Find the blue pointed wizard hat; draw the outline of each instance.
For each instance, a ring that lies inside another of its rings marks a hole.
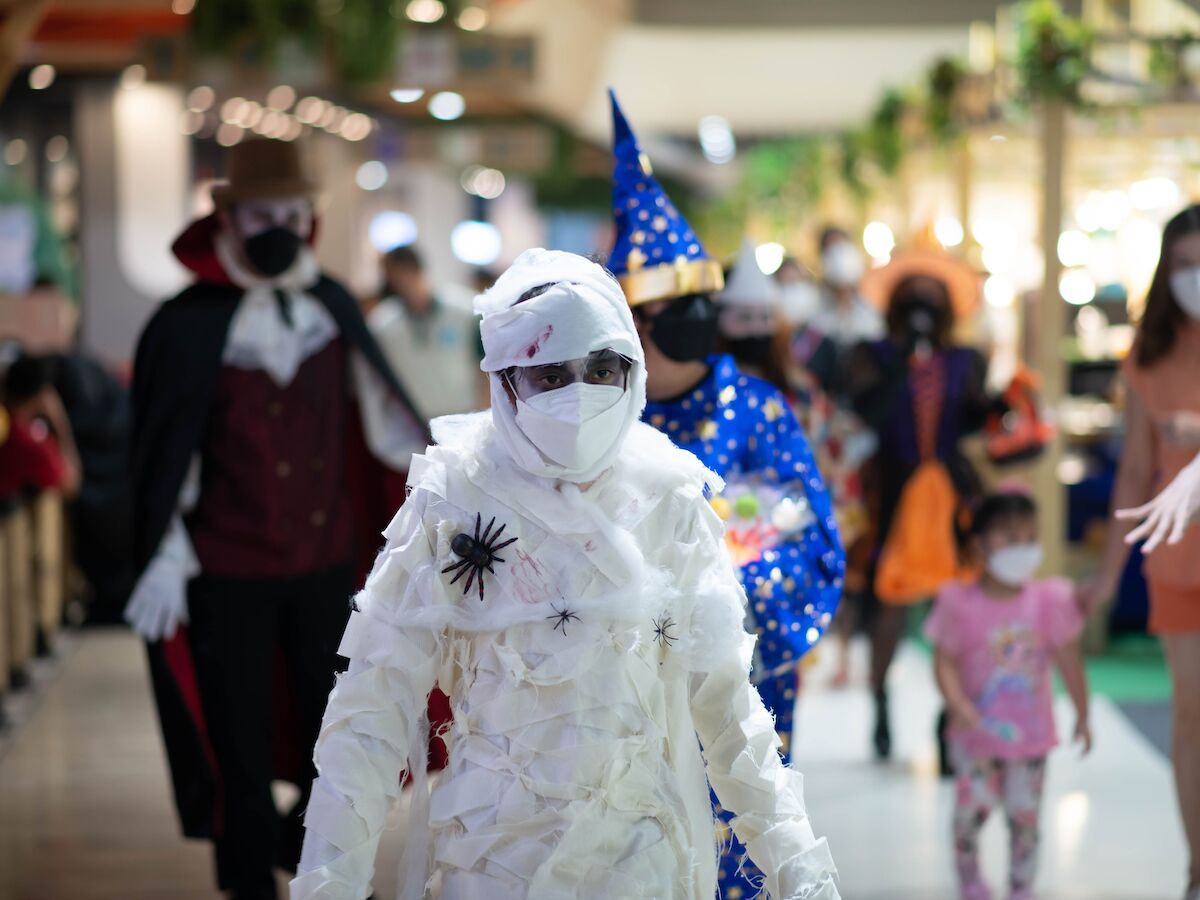
[[[653,174],[649,159],[641,149],[619,106],[615,93],[610,89],[614,134],[613,204],[616,228],[616,239],[607,266],[617,277],[631,306],[656,301],[719,291],[724,284],[721,265],[709,257],[693,230],[676,209]]]

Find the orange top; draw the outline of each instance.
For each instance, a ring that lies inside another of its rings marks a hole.
[[[1147,368],[1139,367],[1132,353],[1121,368],[1126,381],[1143,405],[1154,426],[1153,443],[1156,469],[1155,494],[1171,481],[1200,452],[1200,446],[1187,447],[1170,444],[1162,437],[1162,423],[1173,414],[1184,411],[1200,413],[1200,324],[1190,324],[1181,331],[1174,347],[1166,356]],[[1200,586],[1200,529],[1188,529],[1181,543],[1172,546],[1162,545],[1147,558],[1144,569],[1147,578],[1167,584],[1184,587]]]

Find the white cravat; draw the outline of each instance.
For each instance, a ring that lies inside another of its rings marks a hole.
[[[264,370],[280,388],[289,384],[304,361],[319,352],[339,334],[337,324],[323,304],[307,292],[319,279],[320,273],[316,259],[310,248],[304,246],[292,266],[274,278],[264,278],[249,271],[240,264],[232,241],[227,234],[219,234],[215,244],[218,258],[231,281],[245,292],[232,321],[223,354],[223,363],[240,369]],[[290,304],[291,325],[284,321],[279,309],[275,291],[283,291]]]

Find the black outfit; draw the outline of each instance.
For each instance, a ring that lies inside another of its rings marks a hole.
[[[80,492],[70,505],[73,557],[93,591],[88,611],[89,623],[117,623],[133,585],[131,502],[131,479],[128,465],[131,428],[131,406],[129,392],[108,369],[95,360],[77,354],[54,357],[54,385],[64,404],[84,471]]]
[[[303,838],[301,818],[316,771],[310,758],[302,760],[301,796],[289,817],[280,819],[269,787],[277,756],[290,748],[277,746],[281,736],[272,734],[273,711],[286,699],[294,714],[294,746],[314,746],[335,672],[345,668],[336,651],[348,619],[353,578],[350,565],[294,579],[244,580],[201,575],[189,584],[190,642],[210,739],[222,766],[225,802],[223,833],[215,841],[219,887],[273,897],[273,870],[276,865],[295,872]],[[288,679],[277,678],[281,661],[286,667]],[[262,648],[278,646],[280,657],[264,652]]]

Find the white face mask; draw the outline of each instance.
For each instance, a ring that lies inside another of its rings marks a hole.
[[[986,565],[987,572],[998,581],[1009,587],[1020,587],[1027,583],[1041,566],[1044,556],[1042,547],[1036,543],[1010,545],[995,552],[988,557]]]
[[[781,313],[785,321],[789,324],[795,326],[807,324],[817,312],[820,300],[818,287],[810,282],[795,282],[782,287],[780,293]]]
[[[631,393],[622,387],[577,382],[558,389],[531,396],[527,400],[517,399],[516,421],[519,428],[544,457],[568,470],[577,471],[590,469],[608,452],[620,435],[625,423]]]
[[[857,248],[847,241],[838,241],[826,249],[822,256],[822,271],[826,281],[836,286],[845,287],[856,285],[864,274],[865,267],[862,255]]]
[[[1170,278],[1170,287],[1175,301],[1192,320],[1200,321],[1200,267],[1191,267],[1174,272]]]

